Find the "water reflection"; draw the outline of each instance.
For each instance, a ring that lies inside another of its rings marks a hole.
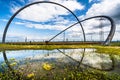
[[[118,64],[120,61],[116,59],[115,60],[115,55],[102,54],[98,53],[95,52],[95,49],[58,49],[54,50],[26,50],[10,51],[3,51],[3,56],[1,52],[0,54],[0,63],[4,62],[4,58],[5,59],[7,64],[9,64],[7,60],[11,59],[9,58],[14,58],[19,61],[21,65],[25,65],[25,62],[28,61],[30,63],[35,64],[33,63],[37,64],[44,63],[44,62],[55,63],[60,64],[58,63],[71,64],[72,66],[76,66],[81,68],[82,66],[83,70],[85,68],[91,68],[101,70],[109,71],[114,69],[116,60],[117,60]],[[118,67],[120,65],[119,63]],[[8,66],[9,68],[9,65]]]

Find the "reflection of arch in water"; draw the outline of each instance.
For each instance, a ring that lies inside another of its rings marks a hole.
[[[100,68],[102,69],[95,67],[85,64],[82,63],[82,65],[83,65],[90,68],[102,71],[110,71],[114,70],[115,66],[115,61],[113,55],[109,55],[111,62],[112,60],[111,67],[109,68]]]
[[[80,21],[81,22],[83,22],[90,19],[95,18],[103,18],[101,17],[108,19],[110,21],[111,25],[110,33],[108,35],[106,39],[102,44],[103,45],[109,45],[109,44],[111,41],[114,35],[116,26],[115,25],[115,24],[112,18],[111,17],[102,15],[103,16],[96,16],[88,18],[85,19]],[[75,23],[72,25],[68,27],[62,31],[60,32],[49,40],[48,42],[49,42],[60,34],[72,27],[79,23],[78,21],[77,23]]]
[[[98,70],[103,71],[109,71],[114,70],[115,66],[115,62],[114,57],[113,55],[109,55],[111,62],[112,60],[111,67],[109,68],[102,68],[102,69],[88,65],[89,64],[83,64],[82,62],[85,56],[85,50],[87,49],[84,48],[82,53],[82,57],[81,57],[80,61],[77,60],[66,54],[64,53],[66,52],[59,50],[61,49],[57,49],[58,51],[72,60],[77,63],[78,63],[78,67],[77,65],[78,69],[80,68],[81,72],[82,71],[82,67],[80,67],[82,65],[86,67],[90,67],[89,68]]]
[[[80,61],[78,61],[70,56],[66,54],[64,53],[66,52],[59,50],[61,49],[57,49],[58,51],[72,60],[77,63],[78,63],[77,68],[81,70],[79,71],[83,71],[81,66],[80,66],[82,63],[84,56],[85,52],[85,48],[84,48],[82,53],[82,57],[81,57]]]
[[[9,26],[16,15],[23,10],[28,7],[35,4],[45,3],[54,4],[64,8],[70,12],[76,19],[80,25],[82,29],[83,33],[84,40],[85,42],[85,35],[84,30],[82,26],[82,25],[77,17],[71,10],[64,6],[58,3],[46,1],[37,1],[39,2],[35,2],[27,5],[20,9],[14,14],[13,15],[8,22],[6,26],[3,34],[2,43],[5,43],[6,36]],[[4,50],[3,54],[5,62],[7,63],[9,68],[10,68],[9,63],[7,59],[7,57],[5,52]]]

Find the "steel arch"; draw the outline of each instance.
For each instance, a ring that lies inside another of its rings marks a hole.
[[[21,8],[15,13],[13,15],[8,22],[4,30],[3,36],[2,39],[2,43],[5,43],[6,35],[8,29],[10,24],[16,15],[24,9],[30,6],[35,4],[46,3],[58,5],[64,8],[70,12],[76,19],[80,25],[82,29],[83,33],[84,41],[86,41],[85,34],[83,27],[76,15],[69,9],[66,7],[58,3],[47,1],[37,1],[39,2],[35,2],[27,5]]]

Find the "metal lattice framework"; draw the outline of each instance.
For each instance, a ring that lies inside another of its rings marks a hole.
[[[57,34],[49,40],[47,41],[49,42],[60,34],[63,33],[63,32],[77,24],[79,24],[82,30],[84,41],[85,43],[86,39],[84,29],[81,23],[82,22],[83,22],[90,19],[95,18],[103,17],[109,20],[111,24],[111,28],[108,36],[104,42],[103,41],[103,45],[108,45],[111,41],[114,35],[115,31],[115,24],[113,20],[111,20],[113,19],[107,16],[102,15],[104,16],[96,16],[85,19],[80,21],[78,18],[71,10],[64,6],[58,3],[46,1],[39,1],[37,2],[36,2],[29,4],[25,6],[20,9],[14,14],[13,15],[8,22],[4,30],[3,36],[2,39],[2,43],[5,43],[6,37],[7,32],[10,24],[11,24],[12,21],[18,13],[19,13],[24,9],[31,6],[32,5],[36,4],[45,3],[54,4],[62,7],[69,11],[72,15],[76,18],[77,22],[70,26],[65,29],[59,33]],[[11,69],[12,71],[12,69],[9,64],[9,62],[7,58],[6,53],[7,52],[3,51],[3,56],[5,61],[8,65],[9,69]],[[82,58],[80,62],[82,62],[83,58]],[[84,51],[85,53],[85,50]]]

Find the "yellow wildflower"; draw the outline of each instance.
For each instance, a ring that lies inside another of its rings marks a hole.
[[[9,65],[11,66],[16,66],[17,64],[18,63],[14,62]]]
[[[30,78],[34,77],[34,73],[31,73],[26,76],[29,78]]]
[[[47,70],[51,70],[52,68],[51,64],[45,63],[43,65],[43,69]]]
[[[21,70],[24,70],[24,68],[21,68]]]
[[[66,78],[62,79],[65,80],[66,80]]]

